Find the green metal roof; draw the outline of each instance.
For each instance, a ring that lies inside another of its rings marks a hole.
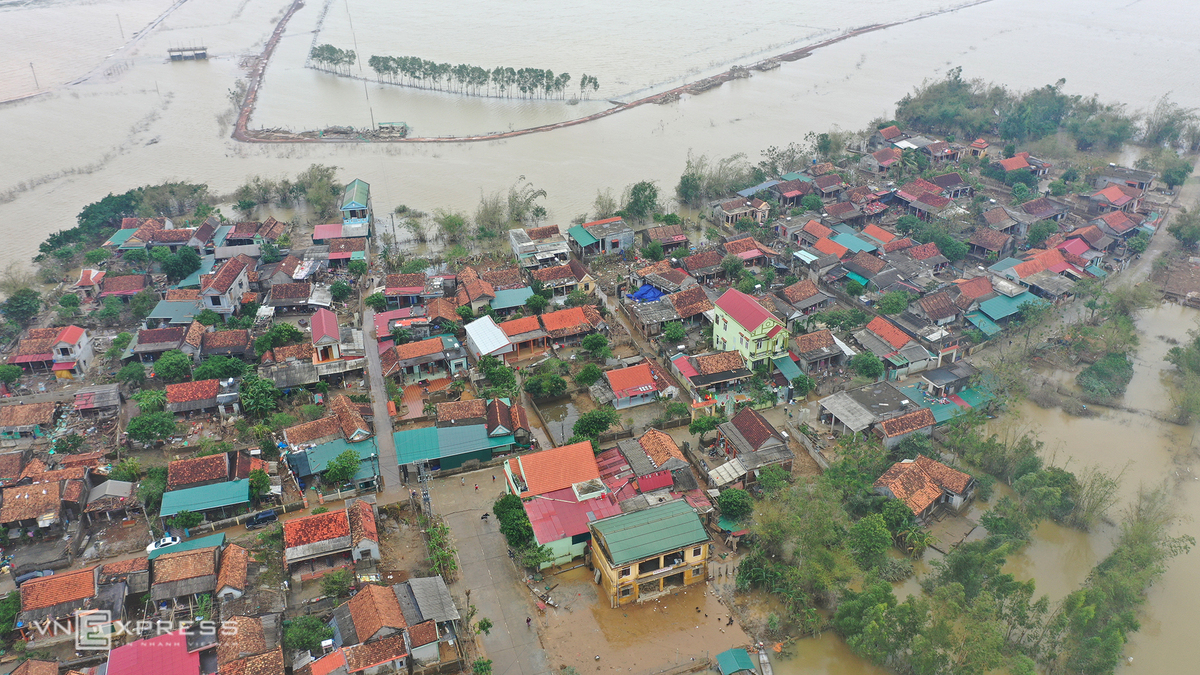
[[[369,460],[374,457],[378,458],[378,450],[374,438],[359,442],[352,443],[343,438],[338,439],[309,448],[304,451],[308,463],[309,475],[320,474],[326,470],[330,462],[347,450],[355,450],[365,466],[359,473],[371,467]]]
[[[394,439],[399,464],[404,464],[456,456],[486,450],[505,449],[515,442],[512,434],[488,438],[486,426],[481,424],[464,426],[437,428],[433,427],[395,432]]]
[[[149,560],[153,560],[160,555],[217,546],[223,546],[225,542],[225,534],[219,533],[213,535],[185,541],[170,547],[155,550],[150,552],[147,556]]]
[[[341,207],[342,210],[353,209],[367,209],[369,198],[370,185],[360,179],[356,179],[349,183],[346,187]]]
[[[803,373],[797,365],[789,356],[784,356],[773,359],[774,364],[789,382],[802,375]]]
[[[981,387],[972,387],[959,392],[958,396],[968,404],[973,407],[979,407],[987,403],[996,397],[988,390]]]
[[[185,288],[199,288],[201,275],[210,273],[215,266],[215,255],[206,255],[201,257],[201,266],[191,274],[172,287],[178,289]]]
[[[568,235],[577,242],[580,246],[585,247],[597,243],[599,240],[581,226],[576,225],[568,230]]]
[[[215,484],[167,492],[163,496],[160,517],[168,517],[184,510],[195,512],[249,502],[249,479],[240,479]]]
[[[224,225],[216,228],[213,237],[214,246],[219,247],[223,246],[229,234],[233,229],[233,225]]]
[[[833,241],[845,247],[855,253],[865,251],[869,252],[877,250],[877,246],[865,241],[858,236],[839,232],[829,237]]]
[[[170,301],[162,300],[157,303],[146,319],[159,320],[167,320],[172,324],[182,325],[191,323],[193,317],[201,311],[198,301]]]
[[[123,244],[136,232],[136,228],[124,228],[116,231],[102,246],[119,246]]]
[[[1001,273],[1019,264],[1024,261],[1010,257],[1002,260],[988,267],[989,271]]]
[[[794,180],[799,180],[803,182],[813,182],[813,177],[797,172],[791,172],[780,177],[780,180],[784,182]]]
[[[746,650],[737,648],[728,650],[717,655],[718,668],[721,675],[730,675],[733,673],[747,670],[757,673],[757,669]]]
[[[869,286],[870,281],[864,277],[854,272],[847,270],[846,273],[849,278],[859,283],[865,288]]]
[[[532,288],[528,287],[514,289],[508,289],[495,291],[495,298],[491,301],[490,306],[494,309],[507,309],[522,306],[528,298],[534,294]]]
[[[352,251],[350,260],[366,260],[366,251]]]
[[[1001,332],[1001,329],[998,325],[978,311],[974,311],[967,314],[965,318],[974,325],[989,338]]]
[[[616,516],[598,521],[593,526],[603,539],[613,565],[619,566],[707,541],[708,537],[700,520],[692,508],[685,500],[679,499],[645,510]]]
[[[1021,305],[1031,302],[1044,302],[1028,291],[1013,297],[1000,295],[980,303],[980,310],[995,322],[1018,313]]]
[[[1093,264],[1086,267],[1085,271],[1099,278],[1103,278],[1108,276],[1108,272],[1100,267],[1093,263]]]

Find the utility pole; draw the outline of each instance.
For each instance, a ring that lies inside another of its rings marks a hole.
[[[119,14],[117,14],[116,17],[122,41],[123,42],[125,41],[125,37],[123,33],[123,28],[120,21]]]
[[[33,77],[35,81],[35,89],[40,89],[40,86],[36,77],[36,71],[34,70],[34,66],[32,62],[30,62],[31,73],[32,72],[33,73]]]

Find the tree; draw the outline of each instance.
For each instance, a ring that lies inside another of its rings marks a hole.
[[[492,675],[493,671],[493,661],[490,659],[477,658],[472,664],[472,675]]]
[[[323,475],[323,482],[331,486],[341,485],[349,481],[359,471],[361,464],[361,459],[356,449],[348,449],[330,461]]]
[[[110,471],[109,479],[125,482],[135,482],[139,480],[143,477],[143,472],[138,458],[127,458],[119,463]]]
[[[78,434],[72,433],[59,438],[54,441],[54,451],[58,454],[69,454],[74,453],[81,449],[85,442],[85,438]]]
[[[879,357],[870,352],[861,352],[850,359],[849,365],[850,369],[860,376],[875,380],[882,376],[884,371],[884,366]]]
[[[150,258],[161,265],[165,263],[170,258],[172,254],[168,247],[164,246],[153,246],[149,252]]]
[[[88,252],[84,257],[85,263],[89,265],[94,266],[103,261],[107,260],[112,255],[107,249],[99,248]]]
[[[1022,183],[1015,183],[1012,188],[1012,201],[1015,206],[1029,201],[1035,195]]]
[[[202,514],[186,510],[181,510],[171,520],[172,527],[179,528],[190,528],[200,524],[203,520]]]
[[[411,330],[397,325],[391,330],[391,336],[395,344],[398,345],[406,344],[412,341],[413,335]]]
[[[1134,254],[1143,254],[1150,244],[1151,238],[1149,234],[1145,231],[1141,231],[1136,235],[1127,241],[1127,247],[1129,251]]]
[[[293,620],[284,622],[284,648],[289,650],[308,651],[320,654],[321,642],[333,638],[334,630],[318,617],[314,615],[306,615]]]
[[[1031,248],[1038,248],[1045,242],[1047,238],[1058,231],[1058,224],[1052,221],[1041,221],[1029,228],[1027,235],[1026,244]]]
[[[904,291],[893,291],[885,294],[878,302],[877,309],[882,313],[888,315],[898,314],[906,310],[910,301],[910,297],[908,293]]]
[[[719,494],[717,502],[721,515],[736,521],[750,515],[754,508],[752,498],[747,491],[736,488],[729,488]]]
[[[41,305],[39,294],[30,288],[23,288],[11,294],[1,307],[4,314],[7,318],[21,325],[26,324],[37,315]]]
[[[573,435],[595,440],[612,426],[619,423],[619,415],[615,409],[610,407],[603,407],[584,413],[577,419],[572,429]]]
[[[741,259],[734,255],[728,254],[721,261],[720,266],[726,274],[728,279],[732,281],[736,279],[739,275],[743,273],[745,269],[745,265]]]
[[[223,317],[218,313],[208,308],[201,310],[193,319],[205,326],[213,326],[224,322]]]
[[[474,318],[475,315],[470,305],[461,305],[456,308],[456,314],[465,321]]]
[[[80,305],[80,301],[79,296],[73,293],[68,293],[60,297],[58,303],[61,308],[72,310],[72,315],[74,314],[74,310],[78,309]]]
[[[139,387],[144,383],[145,377],[145,367],[139,362],[134,361],[122,367],[117,374],[117,379],[124,383],[134,387]]]
[[[260,418],[276,409],[277,401],[283,394],[271,380],[261,378],[255,375],[246,375],[242,381],[239,392],[241,407],[249,414]]]
[[[569,293],[567,300],[567,306],[572,307],[581,306],[589,303],[589,294],[581,288],[577,288]]]
[[[348,596],[353,578],[349,570],[345,569],[338,569],[324,575],[321,580],[322,594],[328,597],[339,598]]]
[[[464,214],[443,209],[437,209],[434,213],[434,221],[443,240],[447,243],[457,243],[466,237],[468,228],[468,221]]]
[[[643,221],[658,210],[658,189],[655,183],[651,181],[642,181],[635,184],[630,188],[626,202],[622,209],[625,215]]]
[[[167,402],[165,390],[157,389],[142,389],[133,394],[132,397],[138,404],[139,413],[149,413],[158,412],[164,410]]]
[[[596,364],[592,363],[588,363],[574,377],[575,381],[582,386],[589,387],[597,381],[602,376],[602,372]]]
[[[366,296],[363,300],[364,304],[372,309],[376,312],[382,312],[386,310],[387,304],[387,300],[381,292],[377,292]]]
[[[150,259],[149,255],[145,249],[136,248],[128,251],[122,254],[122,259],[132,266],[144,266],[148,263]]]
[[[688,429],[690,433],[699,437],[700,441],[703,441],[704,434],[714,431],[718,426],[726,421],[724,417],[720,415],[703,415],[694,419],[689,425]]]
[[[218,355],[207,357],[193,372],[193,378],[197,381],[212,379],[225,379],[241,377],[247,372],[247,364],[239,358]]]
[[[808,393],[816,389],[816,383],[812,378],[805,374],[801,373],[800,375],[794,378],[791,382],[793,389],[793,395],[798,398],[802,398],[807,397]]]
[[[581,343],[582,349],[589,353],[594,358],[602,360],[611,357],[612,353],[607,338],[599,333],[594,333],[584,337]]]
[[[143,413],[131,419],[126,430],[129,437],[144,444],[164,440],[172,435],[175,431],[175,422],[173,413],[164,411],[151,413]]]
[[[130,303],[130,309],[132,317],[139,322],[146,317],[152,312],[159,301],[158,296],[156,293],[147,289],[139,292],[132,299]]]
[[[177,383],[188,381],[191,377],[192,358],[178,350],[171,350],[164,353],[154,364],[155,377],[163,379],[166,383]]]
[[[181,247],[179,251],[162,261],[163,270],[170,279],[183,279],[199,269],[201,265],[200,257],[194,250],[188,247]]]
[[[664,340],[672,344],[682,342],[685,338],[686,332],[682,324],[678,320],[664,324],[662,334]]]
[[[344,281],[338,280],[331,285],[330,290],[332,295],[332,299],[337,302],[343,302],[352,295],[352,287]]]
[[[486,635],[490,635],[490,631],[494,624],[489,618],[483,617],[475,625],[476,630],[485,634]]]
[[[845,285],[845,292],[852,297],[857,297],[862,295],[865,291],[865,287],[859,282],[850,279]]]
[[[801,200],[801,205],[804,210],[814,212],[820,212],[823,208],[823,202],[819,196],[812,194],[804,196]]]
[[[366,262],[362,260],[351,260],[347,266],[347,271],[352,275],[356,277],[360,277],[368,271],[368,267]]]
[[[7,385],[11,385],[17,381],[23,374],[23,369],[19,366],[5,364],[7,365],[0,365],[0,381]]]
[[[1163,182],[1167,184],[1168,188],[1172,189],[1183,184],[1194,170],[1194,166],[1181,157],[1175,155],[1164,160],[1162,166],[1160,174]]]
[[[891,537],[881,514],[875,513],[861,519],[850,528],[848,542],[856,562],[866,571],[876,567],[886,559],[886,551],[890,547]]]
[[[526,307],[536,314],[539,314],[543,312],[549,303],[549,301],[542,295],[535,293],[528,297],[525,303]],[[470,308],[465,306],[469,313]],[[463,310],[463,307],[458,308]]]
[[[665,256],[662,245],[660,242],[655,241],[642,248],[641,251],[642,256],[650,260],[655,262],[663,260]]]
[[[1192,210],[1181,207],[1177,213],[1173,216],[1167,230],[1183,247],[1190,250],[1196,248],[1197,242],[1200,242],[1200,208],[1193,206]]]
[[[270,491],[271,485],[270,478],[266,472],[260,469],[254,469],[249,473],[250,487],[250,493],[252,498],[258,498],[266,494]]]

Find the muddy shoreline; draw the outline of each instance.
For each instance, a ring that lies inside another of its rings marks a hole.
[[[366,137],[359,133],[331,136],[324,136],[318,131],[293,132],[276,129],[251,130],[248,125],[256,104],[258,90],[262,82],[266,66],[289,20],[304,4],[303,0],[296,0],[283,15],[261,53],[252,64],[248,89],[242,103],[232,135],[233,140],[248,143],[446,143],[475,142],[506,139],[580,125],[597,120],[650,103],[662,104],[677,101],[683,94],[698,94],[715,88],[728,81],[748,77],[750,70],[766,71],[778,67],[780,63],[794,61],[807,57],[817,50],[858,36],[990,2],[992,0],[980,0],[900,21],[881,24],[874,24],[851,30],[839,36],[763,59],[749,66],[734,66],[724,72],[577,119],[511,131],[461,136],[425,137]]]

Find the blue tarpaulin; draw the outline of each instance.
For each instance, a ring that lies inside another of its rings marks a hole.
[[[645,284],[629,297],[642,302],[651,302],[659,299],[665,294],[659,289],[649,284]]]

